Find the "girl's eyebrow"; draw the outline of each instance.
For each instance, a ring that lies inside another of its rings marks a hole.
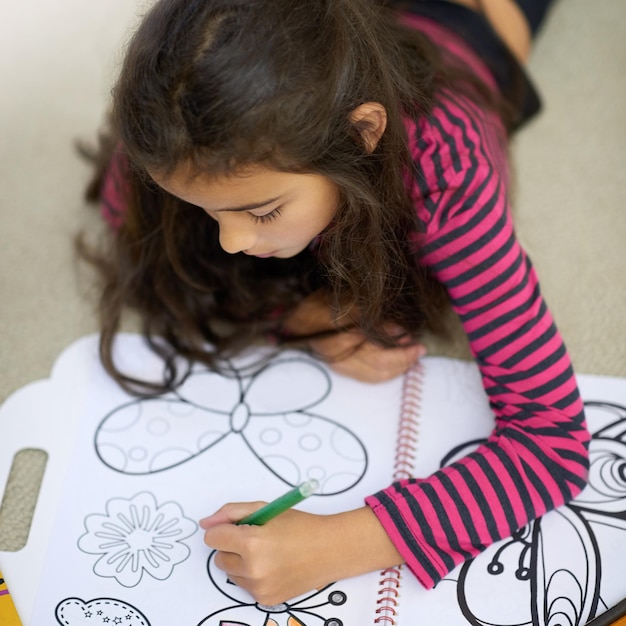
[[[262,208],[275,202],[281,198],[278,196],[273,198],[257,203],[248,204],[235,207],[229,207],[214,209],[213,212],[224,212],[226,211],[231,212],[248,211],[257,209]]]

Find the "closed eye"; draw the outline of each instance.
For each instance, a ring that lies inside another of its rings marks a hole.
[[[281,214],[281,207],[278,207],[267,214],[258,216],[251,213],[248,214],[253,218],[255,224],[266,224],[278,218]]]

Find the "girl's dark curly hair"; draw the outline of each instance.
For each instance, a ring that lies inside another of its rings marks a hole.
[[[323,291],[343,327],[356,325],[370,341],[390,347],[400,339],[384,329],[389,321],[406,330],[401,339],[417,341],[425,328],[436,328],[445,297],[440,286],[421,268],[410,234],[419,229],[415,209],[405,187],[411,168],[405,125],[406,117],[417,121],[428,114],[440,89],[454,84],[479,99],[488,97],[462,70],[444,59],[423,35],[400,25],[391,8],[373,0],[161,0],[148,12],[131,41],[113,95],[111,137],[130,162],[130,195],[123,225],[113,238],[114,254],[82,251],[100,268],[104,281],[101,303],[101,354],[105,367],[122,384],[131,389],[139,382],[118,371],[111,350],[124,308],[139,310],[147,339],[169,365],[163,389],[177,381],[176,354],[215,367],[219,356],[231,354],[269,332],[279,332],[282,321],[304,297],[316,291]],[[217,224],[201,210],[166,193],[151,182],[147,172],[171,173],[184,162],[201,174],[218,177],[255,164],[281,171],[324,175],[338,187],[341,200],[335,219],[319,239],[319,245],[291,259],[259,259],[242,254],[228,255],[219,246]],[[387,127],[374,152],[367,150],[360,127],[350,122],[350,113],[363,102],[379,102],[387,111]]]

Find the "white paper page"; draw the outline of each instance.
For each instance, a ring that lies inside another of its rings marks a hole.
[[[32,626],[114,624],[161,626],[207,624],[287,625],[290,616],[298,620],[289,624],[339,626],[374,622],[379,573],[344,581],[274,609],[254,605],[252,598],[229,582],[211,563],[197,521],[228,501],[274,499],[293,485],[312,477],[320,480],[322,491],[297,507],[311,512],[330,513],[362,506],[364,497],[390,484],[401,398],[401,379],[372,387],[333,374],[317,362],[297,353],[284,353],[260,373],[225,379],[198,368],[177,392],[158,399],[138,401],[122,392],[98,367],[94,337],[70,347],[61,357],[63,378],[85,370],[94,371],[89,382],[79,428],[31,622]],[[124,335],[117,346],[127,371],[157,377],[160,364],[134,335]],[[62,417],[62,407],[48,407],[48,414]],[[244,370],[245,358],[234,365]]]

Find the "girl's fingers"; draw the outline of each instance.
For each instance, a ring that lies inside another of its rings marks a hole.
[[[214,562],[217,567],[228,575],[229,580],[237,585],[235,578],[243,578],[245,564],[241,556],[235,553],[231,553],[222,551],[215,553]]]
[[[211,515],[204,518],[199,521],[199,526],[205,530],[221,524],[234,524],[255,511],[263,507],[266,503],[262,501],[248,502],[229,503],[223,506],[217,511]]]
[[[206,530],[204,536],[204,541],[207,546],[216,550],[237,553],[239,549],[240,540],[237,535],[241,528],[231,524],[219,524]]]
[[[417,359],[421,358],[425,353],[424,346],[416,345],[391,349],[383,349],[368,343],[363,349],[356,353],[353,358],[336,365],[345,367],[346,371],[352,371],[354,377],[366,382],[382,382],[396,377],[405,373]]]

